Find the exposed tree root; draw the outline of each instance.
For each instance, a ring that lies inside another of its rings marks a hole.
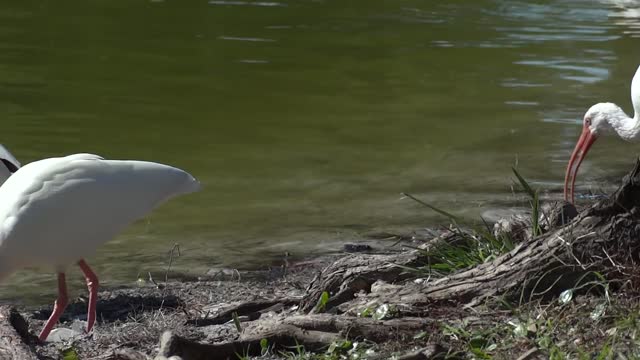
[[[371,297],[383,298],[385,302],[396,304],[408,304],[414,306],[426,306],[443,301],[470,304],[477,304],[488,298],[500,295],[521,296],[527,298],[538,295],[552,295],[576,285],[576,281],[593,272],[616,273],[620,276],[624,271],[624,265],[640,259],[640,244],[637,240],[640,234],[639,216],[640,212],[640,160],[616,193],[609,199],[597,203],[584,211],[566,226],[554,229],[534,238],[526,238],[511,251],[490,262],[439,279],[418,284],[409,283],[394,287],[388,287],[388,291],[379,293]],[[392,263],[400,261],[402,265],[412,264],[423,259],[412,252],[395,258],[385,257],[367,261],[361,258],[346,258],[327,268],[311,286],[301,303],[303,310],[311,311],[323,291],[328,291],[331,296],[329,303],[332,307],[353,299],[353,295],[361,291],[369,293],[374,280],[395,281],[402,280]],[[564,216],[571,211],[571,206],[563,203],[560,215]],[[554,220],[548,223],[558,223]]]
[[[306,312],[313,313],[322,293],[327,291],[331,296],[323,310],[328,311],[341,304],[351,300],[360,292],[370,292],[372,284],[378,281],[393,282],[399,282],[411,276],[400,266],[411,267],[424,266],[430,262],[424,251],[413,250],[401,253],[389,255],[363,254],[348,256],[340,259],[331,264],[316,277],[308,287],[304,297],[300,303],[301,310]],[[446,232],[441,235],[432,239],[420,247],[424,249],[428,249],[444,242],[453,243],[458,239],[454,232]]]

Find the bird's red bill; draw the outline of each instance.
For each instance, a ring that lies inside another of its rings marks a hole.
[[[565,200],[573,203],[574,199],[574,191],[575,179],[580,165],[587,153],[589,149],[596,140],[596,136],[592,134],[588,126],[584,126],[582,133],[575,147],[568,164],[566,172],[564,187],[564,194]]]

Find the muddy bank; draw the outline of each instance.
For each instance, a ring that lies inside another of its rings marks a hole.
[[[100,292],[97,308],[97,325],[91,335],[82,334],[87,307],[86,298],[76,299],[65,312],[58,327],[72,330],[80,334],[72,338],[33,346],[36,352],[41,358],[58,358],[64,349],[74,348],[80,359],[91,358],[119,358],[116,354],[123,352],[152,358],[159,352],[159,339],[164,331],[170,330],[175,334],[194,341],[205,341],[209,336],[206,327],[218,313],[220,306],[250,302],[255,302],[263,304],[278,303],[278,299],[286,299],[283,304],[290,307],[301,298],[308,283],[325,265],[335,259],[335,255],[293,264],[285,270],[278,268],[261,271],[239,271],[232,269],[214,269],[196,278],[173,273],[171,277],[189,280],[147,281],[136,288]],[[52,311],[51,305],[38,310],[21,312],[27,321],[32,334],[37,334]],[[217,316],[218,325],[222,325],[220,336],[237,332],[232,325],[226,324],[229,319]]]
[[[127,289],[105,290],[100,292],[97,308],[97,323],[91,334],[84,334],[87,304],[87,297],[80,297],[71,302],[61,318],[60,323],[50,336],[50,341],[44,344],[38,343],[36,336],[51,313],[52,307],[48,305],[36,310],[17,309],[20,317],[12,326],[18,329],[13,335],[16,341],[26,344],[25,351],[33,353],[38,359],[59,359],[70,353],[76,354],[78,359],[153,359],[160,353],[162,334],[170,329],[173,341],[187,341],[189,345],[219,343],[234,343],[250,324],[259,320],[289,317],[296,313],[309,285],[327,266],[344,257],[361,256],[389,256],[403,251],[402,246],[394,246],[391,234],[377,234],[377,240],[364,243],[350,243],[345,245],[342,253],[321,256],[317,258],[286,261],[280,266],[262,270],[240,271],[233,269],[213,269],[199,276],[171,273],[168,282],[155,279],[141,283],[139,287]],[[240,344],[238,349],[233,348],[204,358],[235,359],[246,350]],[[403,346],[395,339],[395,346],[391,343],[379,348],[388,353]],[[265,359],[279,359],[284,357],[274,350],[272,355],[259,357]],[[315,348],[307,346],[308,350],[319,350],[327,344],[323,341]],[[242,329],[240,333],[233,319],[235,313]],[[4,307],[2,311],[12,314],[13,308]],[[195,358],[182,355],[183,360]],[[388,241],[379,239],[389,237]]]

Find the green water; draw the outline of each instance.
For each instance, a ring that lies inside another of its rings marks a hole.
[[[265,267],[287,250],[299,257],[339,247],[340,242],[363,238],[374,231],[404,230],[437,224],[443,220],[399,196],[404,190],[460,215],[492,217],[524,203],[511,193],[511,166],[517,162],[521,172],[551,198],[559,198],[566,163],[579,132],[582,115],[595,101],[614,101],[630,112],[629,83],[640,58],[638,12],[591,0],[530,2],[516,1],[461,0],[444,2],[408,0],[324,1],[319,0],[157,1],[6,1],[0,9],[0,139],[22,162],[79,152],[93,152],[109,158],[150,160],[176,165],[191,172],[205,185],[202,192],[171,201],[88,258],[106,286],[133,285],[139,273],[162,274],[170,247],[179,242],[182,252],[174,264],[176,271],[197,275],[216,266]],[[579,181],[582,191],[611,187],[632,164],[637,150],[616,140],[600,140],[584,164]],[[47,270],[17,272],[2,288],[0,298],[49,301],[55,292],[55,275]],[[84,286],[76,268],[70,268],[74,294]]]

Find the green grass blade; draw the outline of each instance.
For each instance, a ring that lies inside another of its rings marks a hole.
[[[446,217],[455,222],[456,222],[460,221],[458,217],[450,213],[438,208],[419,199],[410,194],[406,193],[403,192],[402,195],[407,197],[428,208]]]
[[[233,321],[237,331],[240,333],[242,332],[242,328],[240,320],[238,316],[237,312],[233,312],[232,315]]]
[[[511,167],[513,172],[517,178],[524,191],[531,197],[532,217],[532,234],[534,237],[540,235],[542,231],[539,224],[539,196],[538,191],[534,190],[528,183],[520,174],[515,167]]]
[[[532,203],[532,232],[534,237],[540,235],[541,233],[541,229],[539,225],[539,196],[537,191],[536,191],[533,198]]]
[[[517,178],[520,184],[524,190],[532,199],[536,196],[536,192],[532,189],[528,183],[520,174],[515,167],[511,167],[513,172]]]

